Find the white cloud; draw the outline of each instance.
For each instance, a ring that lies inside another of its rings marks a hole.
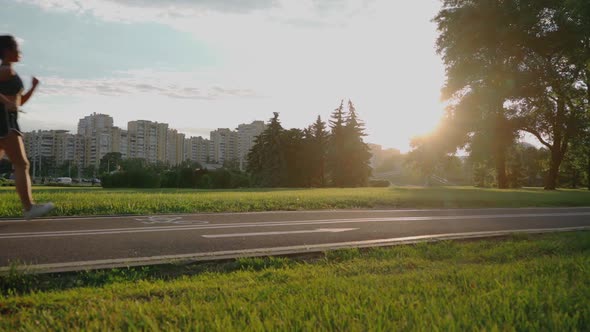
[[[147,21],[152,22],[171,23],[170,20],[187,19],[205,19],[210,16],[220,15],[248,15],[259,14],[263,17],[288,20],[296,18],[319,19],[332,17],[343,14],[348,17],[375,0],[364,0],[360,1],[350,0],[224,0],[100,0],[16,0],[20,2],[35,5],[46,10],[66,12],[72,12],[80,14],[90,14],[103,19],[128,22]]]
[[[40,95],[51,96],[131,96],[144,94],[165,96],[173,98],[213,100],[232,98],[244,98],[257,97],[256,93],[252,90],[248,89],[232,88],[227,88],[219,86],[206,86],[204,87],[196,86],[194,82],[189,83],[178,80],[169,80],[163,79],[164,75],[160,77],[151,77],[143,76],[96,79],[69,79],[57,77],[40,77],[42,83],[38,91]],[[174,75],[171,73],[166,73],[170,77]]]
[[[438,0],[425,0],[404,2],[391,0],[288,0],[234,1],[210,0],[200,1],[126,0],[18,0],[49,10],[89,14],[110,21],[161,23],[191,34],[221,55],[220,65],[195,72],[157,72],[149,70],[117,73],[115,77],[98,80],[67,80],[56,77],[43,78],[42,92],[45,96],[54,95],[85,94],[124,97],[131,94],[126,105],[142,101],[132,99],[134,95],[155,95],[174,98],[175,109],[169,112],[179,114],[198,108],[210,112],[210,116],[182,123],[186,128],[189,124],[201,128],[227,127],[235,125],[227,120],[248,121],[251,113],[265,120],[278,109],[286,127],[302,127],[313,121],[319,113],[325,118],[342,98],[350,98],[356,103],[370,135],[369,140],[405,150],[411,136],[426,132],[435,125],[443,110],[438,100],[439,90],[444,81],[442,65],[434,53],[435,29],[430,21],[439,6]],[[149,103],[134,108],[145,112]]]

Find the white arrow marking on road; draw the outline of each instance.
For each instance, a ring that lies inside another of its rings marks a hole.
[[[325,232],[330,233],[334,233],[358,230],[358,228],[332,228],[328,229],[317,229],[313,230],[291,231],[285,231],[267,232],[245,233],[222,234],[210,235],[202,235],[203,237],[208,238],[217,238],[238,237],[253,236],[274,235],[293,234],[316,233],[321,233]]]

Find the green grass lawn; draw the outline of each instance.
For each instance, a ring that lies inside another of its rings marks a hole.
[[[13,275],[0,278],[0,331],[75,330],[105,331],[109,330],[256,331],[305,331],[326,330],[349,331],[445,330],[532,331],[582,331],[590,329],[590,231],[536,236],[522,235],[487,241],[426,243],[388,248],[335,251],[304,260],[292,258],[252,258],[222,263],[128,269],[59,275]]]
[[[87,188],[79,187],[33,187],[34,198],[39,202],[52,201],[58,206],[52,215],[72,216],[76,215],[137,214],[160,213],[230,212],[315,209],[364,208],[474,208],[481,207],[590,206],[590,190],[569,190],[547,191],[540,189],[522,189],[508,190],[482,189],[470,187],[446,187],[430,188],[408,187],[335,189],[261,189],[221,190],[159,189],[155,190]],[[0,187],[0,217],[21,217],[21,208],[14,187]]]

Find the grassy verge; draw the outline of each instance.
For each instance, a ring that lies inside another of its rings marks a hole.
[[[244,259],[224,263],[101,271],[64,275],[34,276],[3,276],[0,300],[0,330],[159,330],[214,331],[311,330],[431,330],[435,327],[442,330],[548,330],[561,331],[588,330],[590,322],[590,231],[537,236],[521,235],[505,239],[470,242],[445,242],[363,250],[349,250],[330,252],[313,260],[304,261],[286,258]]]
[[[415,188],[400,187],[390,188],[320,189],[255,189],[233,190],[189,190],[167,189],[149,190],[131,189],[108,190],[100,188],[82,188],[78,187],[64,188],[38,187],[33,190],[36,201],[53,201],[58,206],[53,214],[67,216],[76,215],[135,214],[213,212],[233,212],[312,209],[367,208],[451,208],[561,206],[590,206],[590,190],[571,190],[545,191],[541,189],[526,189],[508,190],[480,189],[471,187]],[[0,217],[21,217],[19,201],[13,188],[1,187],[0,192]]]

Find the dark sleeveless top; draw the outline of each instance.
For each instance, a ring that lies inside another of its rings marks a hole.
[[[4,137],[12,130],[16,131],[18,134],[22,135],[17,119],[18,112],[11,112],[7,111],[5,105],[2,103],[0,103],[0,138]],[[0,81],[0,94],[7,96],[15,96],[20,93],[24,87],[21,79],[17,74],[4,81]]]

